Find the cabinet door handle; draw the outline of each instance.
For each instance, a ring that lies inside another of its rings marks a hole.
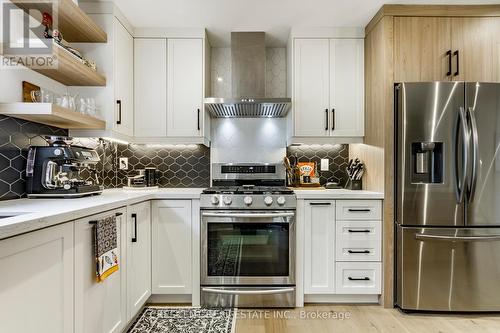
[[[348,250],[348,253],[351,254],[367,254],[372,253],[368,250]]]
[[[316,206],[327,206],[332,204],[328,202],[312,202],[308,204],[311,204],[309,205]]]
[[[459,74],[459,52],[457,49],[453,54],[455,57],[456,55],[456,73],[455,71],[454,76],[458,76]]]
[[[132,237],[131,242],[137,242],[137,214],[133,213],[134,214],[131,214],[132,219],[134,219],[134,237]]]
[[[325,131],[328,131],[329,123],[329,118],[328,109],[325,109]]]
[[[370,233],[371,231],[367,229],[359,230],[348,229],[348,232],[351,233]]]
[[[122,105],[121,100],[116,100],[116,102],[118,106],[118,118],[116,122],[117,125],[120,125],[122,120]]]
[[[353,281],[368,281],[371,279],[368,277],[358,278],[348,277],[348,280]]]
[[[448,73],[447,71],[446,76],[451,76],[452,72],[452,51],[450,50],[449,49],[446,53],[446,54],[448,58]]]
[[[197,112],[197,128],[199,132],[201,130],[200,125],[200,110],[198,107]]]
[[[335,108],[332,108],[332,131],[335,130]]]
[[[370,209],[363,209],[349,208],[348,211],[351,212],[369,212],[372,210]]]

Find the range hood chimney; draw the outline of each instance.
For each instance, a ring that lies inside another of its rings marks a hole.
[[[252,118],[267,117],[271,118],[284,117],[290,108],[291,98],[265,98],[266,53],[265,44],[265,32],[231,32],[232,82],[232,98],[205,98],[205,106],[212,116],[218,118],[228,117],[239,118]]]

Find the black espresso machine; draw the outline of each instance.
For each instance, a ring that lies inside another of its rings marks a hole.
[[[100,160],[98,153],[93,149],[71,145],[71,138],[65,137],[46,137],[49,146],[31,146],[29,149],[26,171],[27,185],[27,194],[29,198],[73,198],[101,194],[103,189],[98,180],[95,166]]]

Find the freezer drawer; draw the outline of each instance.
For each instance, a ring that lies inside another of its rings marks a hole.
[[[397,305],[405,310],[446,311],[500,311],[500,290],[497,285],[500,280],[500,228],[413,228],[397,226],[397,286],[396,295]]]

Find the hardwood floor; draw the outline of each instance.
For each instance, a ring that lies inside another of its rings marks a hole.
[[[486,333],[500,332],[500,315],[437,315],[405,314],[395,309],[385,309],[381,306],[371,305],[309,305],[304,308],[285,310],[238,310],[236,325],[236,333],[336,333],[379,332],[409,333],[420,332],[431,333],[435,332],[444,333],[464,332],[471,333],[477,332]],[[324,317],[318,319],[318,315]]]

